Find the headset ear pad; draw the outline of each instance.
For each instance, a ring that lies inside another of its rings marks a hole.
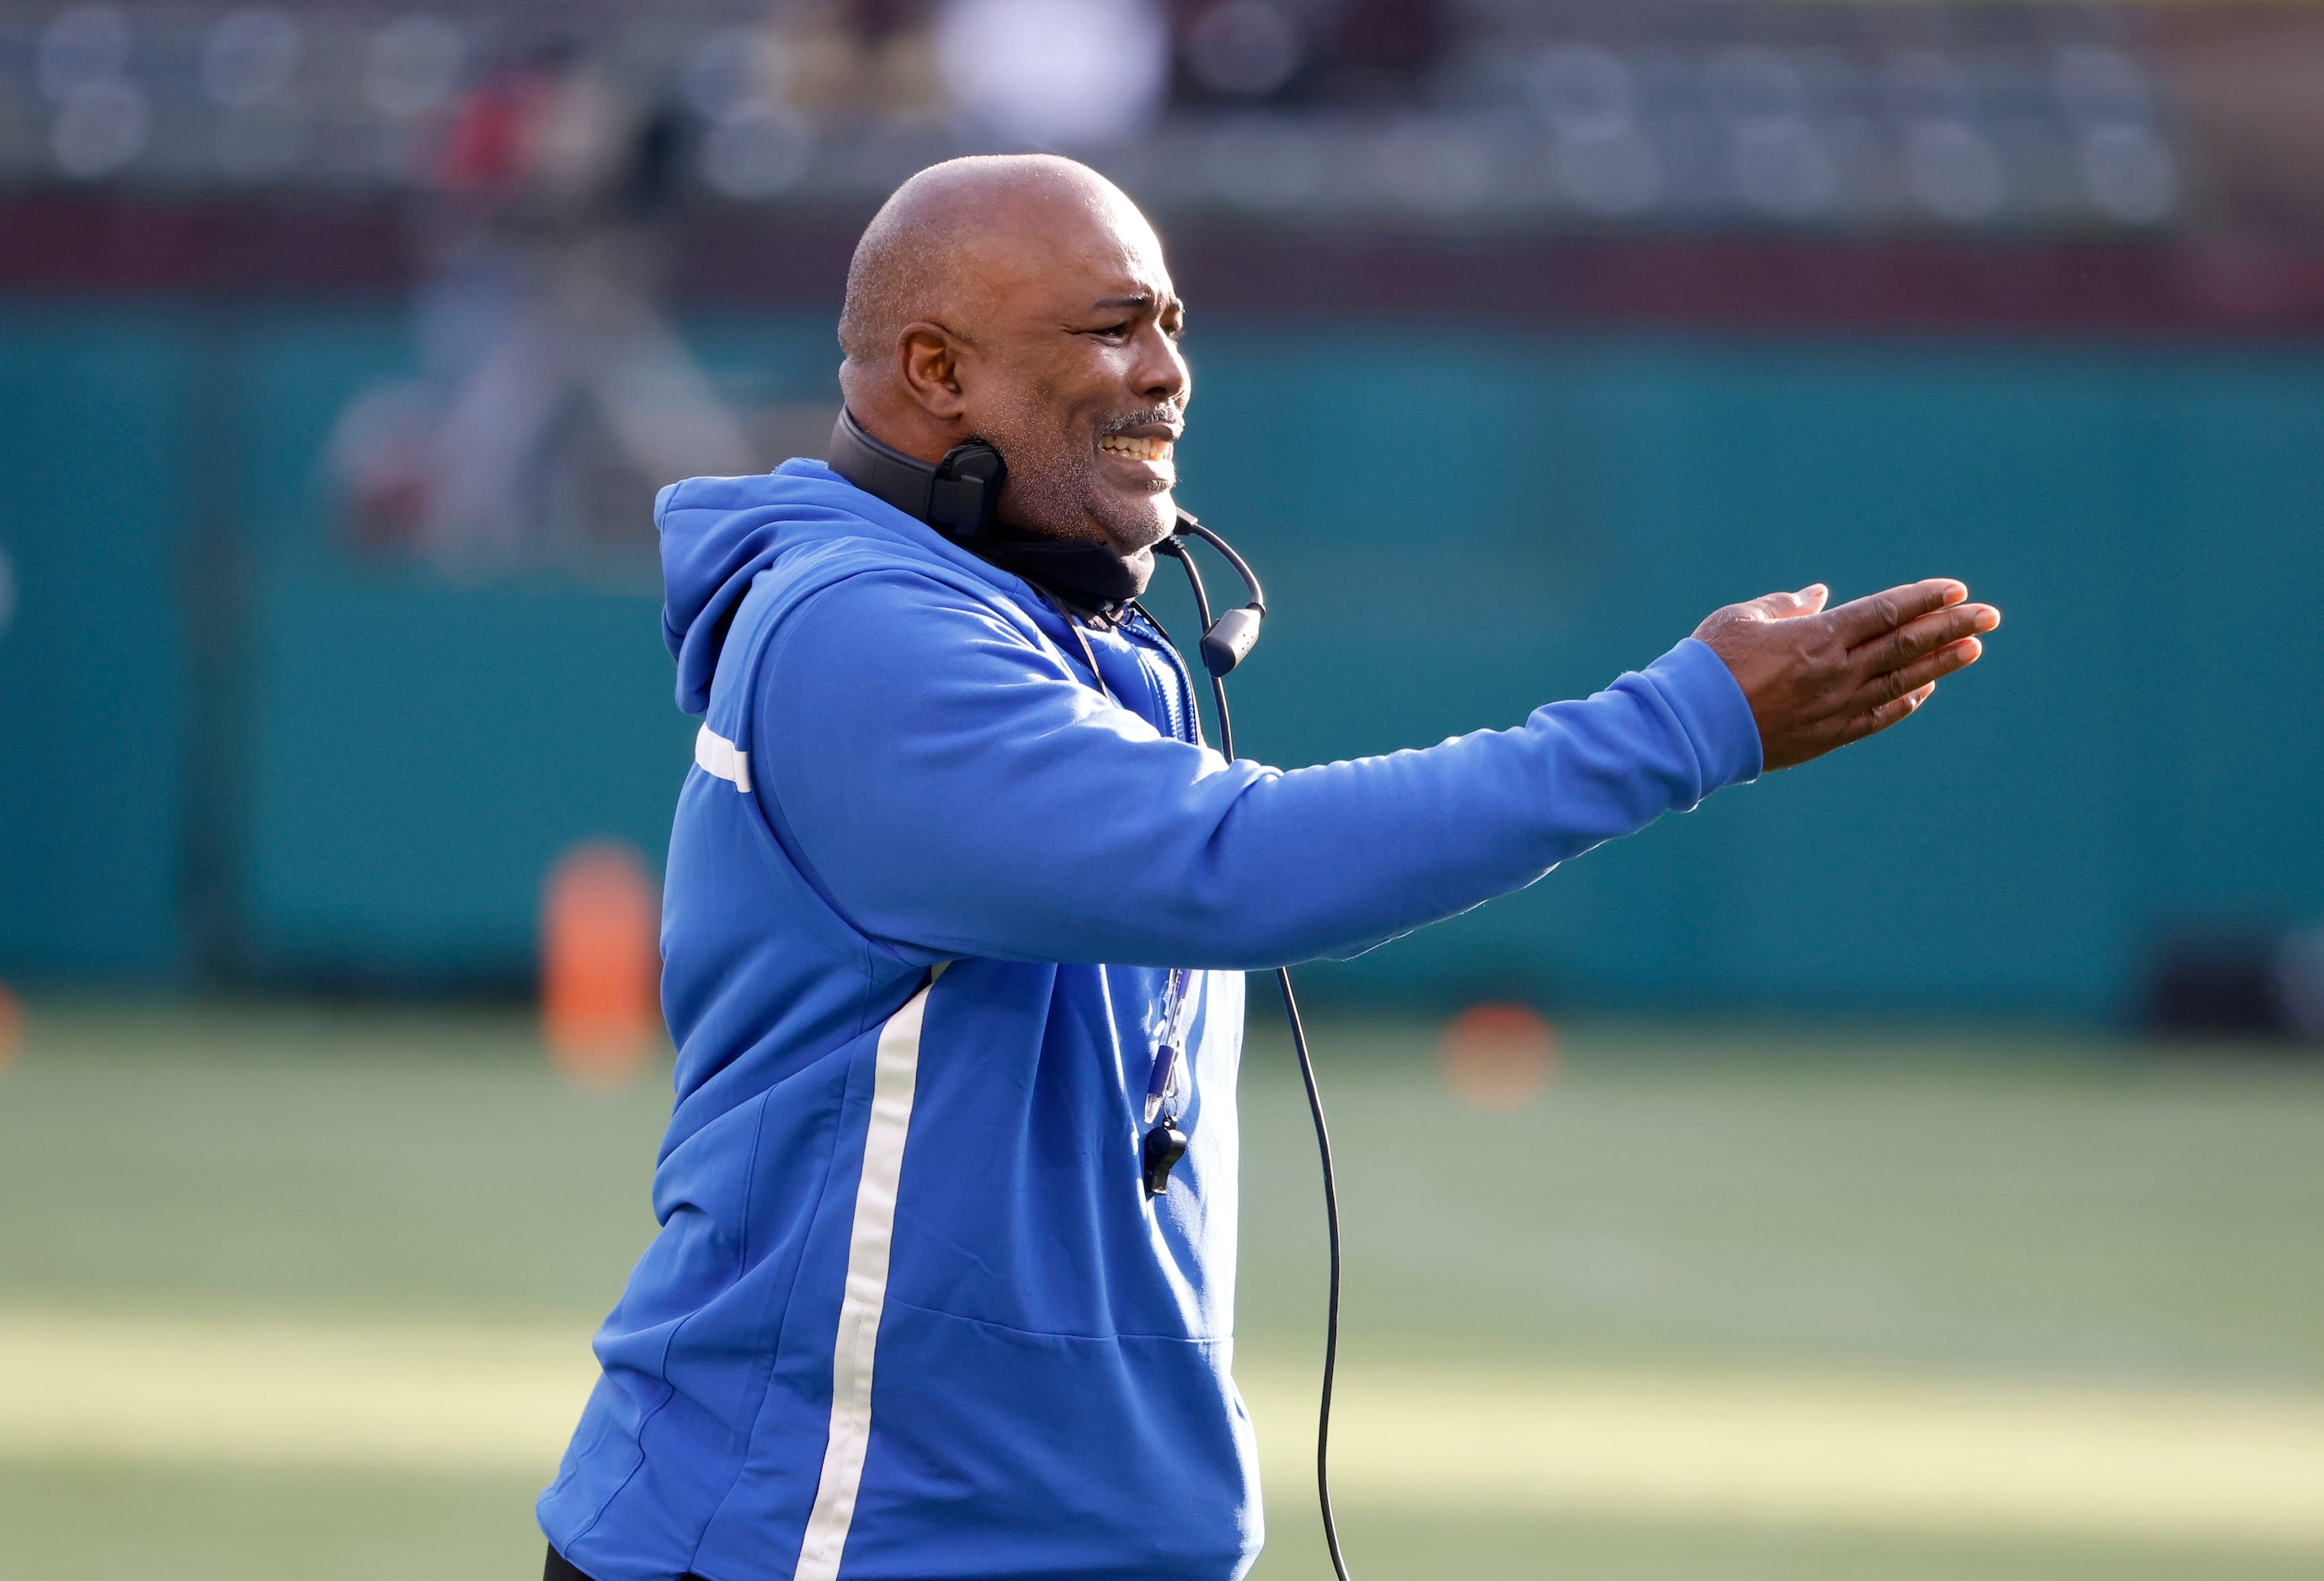
[[[982,439],[971,439],[949,450],[936,466],[930,503],[929,522],[957,539],[982,537],[991,526],[1007,473],[1006,463],[996,447]]]

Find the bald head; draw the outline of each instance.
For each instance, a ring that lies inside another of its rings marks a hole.
[[[905,181],[873,216],[852,257],[838,336],[846,361],[860,374],[890,360],[902,328],[917,320],[943,324],[973,339],[975,314],[986,308],[1011,269],[1012,258],[1031,238],[1101,232],[1126,219],[1152,234],[1132,203],[1105,178],[1080,163],[1052,154],[968,156],[928,167]]]
[[[1031,530],[1143,550],[1174,524],[1172,450],[1178,435],[1189,379],[1176,344],[1182,315],[1152,228],[1127,197],[1093,170],[1055,155],[1009,155],[955,159],[918,172],[894,193],[869,225],[853,257],[840,328],[842,391],[855,418],[877,438],[927,462],[970,437],[993,444],[1010,467],[999,508],[1004,519]]]

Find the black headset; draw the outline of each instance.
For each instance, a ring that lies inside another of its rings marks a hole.
[[[834,431],[826,464],[844,480],[957,541],[967,545],[991,533],[1007,466],[999,450],[984,439],[972,438],[952,448],[933,466],[869,436],[844,406]],[[1153,545],[1155,552],[1178,560],[1186,575],[1203,633],[1198,650],[1211,685],[1223,755],[1231,761],[1236,757],[1224,680],[1255,646],[1267,609],[1261,584],[1245,559],[1226,541],[1182,509],[1172,534]],[[1317,1487],[1326,1544],[1337,1581],[1349,1581],[1334,1520],[1328,1470],[1328,1440],[1339,1333],[1342,1273],[1341,1228],[1332,1145],[1303,1023],[1288,968],[1277,967],[1276,978],[1295,1046],[1319,1149],[1329,1242],[1327,1325],[1317,1431]],[[1148,1198],[1159,1195],[1190,1141],[1170,1117],[1148,1129],[1141,1145],[1141,1165]],[[1204,582],[1187,546],[1190,537],[1204,542],[1230,565],[1249,592],[1249,602],[1213,617]]]
[[[964,545],[991,537],[1008,467],[999,450],[983,438],[972,438],[952,447],[932,466],[867,434],[844,406],[834,431],[827,464],[845,481]],[[1204,630],[1199,650],[1206,672],[1215,680],[1234,668],[1256,643],[1267,608],[1261,585],[1242,556],[1188,512],[1178,511],[1174,535],[1154,545],[1156,551],[1180,560],[1193,582]],[[1183,539],[1191,535],[1207,543],[1229,564],[1248,588],[1250,602],[1213,619]]]
[[[958,541],[972,541],[990,535],[1007,468],[999,450],[979,437],[952,447],[933,467],[867,434],[844,406],[833,433],[827,464],[848,483]]]

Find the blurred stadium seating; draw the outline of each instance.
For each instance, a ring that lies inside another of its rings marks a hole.
[[[274,9],[97,5],[11,10],[0,172],[14,184],[117,184],[153,193],[390,193],[441,180],[440,128],[475,96],[558,51],[587,51],[634,113],[670,117],[686,143],[685,184],[703,201],[877,198],[918,164],[963,146],[1032,138],[1111,152],[1130,182],[1165,212],[1259,212],[1273,219],[1388,218],[1445,225],[1766,225],[1840,230],[1949,227],[2064,235],[2167,225],[2181,214],[2185,143],[2209,127],[2204,44],[2234,28],[2219,6],[2193,22],[2144,7],[1531,4],[1529,0],[1237,0],[1072,6],[1047,0],[748,5],[694,3],[640,10],[626,6]],[[1028,106],[1078,79],[1111,90],[1102,112]],[[2318,47],[2312,26],[2270,42],[2280,73]],[[1016,70],[1047,92],[1010,95]]]

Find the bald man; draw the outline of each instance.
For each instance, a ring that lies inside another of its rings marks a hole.
[[[1138,601],[1176,517],[1172,455],[1191,392],[1179,304],[1153,232],[1119,190],[1065,160],[993,157],[941,164],[908,181],[871,224],[852,264],[840,333],[847,412],[828,464],[792,459],[768,475],[680,483],[658,501],[680,707],[704,720],[676,817],[666,887],[664,1006],[678,1048],[676,1107],[654,1182],[659,1233],[595,1341],[604,1373],[540,1512],[552,1576],[614,1581],[929,1581],[929,1577],[1224,1581],[1247,1570],[1262,1538],[1250,1424],[1230,1375],[1236,1212],[1236,1084],[1246,970],[1354,952],[1534,881],[1561,860],[1734,783],[1855,740],[1908,715],[1998,620],[1955,582],[1924,582],[1825,611],[1821,586],[1722,609],[1669,652],[1595,695],[1423,750],[1282,772],[1205,746],[1185,666]],[[1155,1178],[1147,1139],[1160,1126],[1187,1139],[1184,1160]]]

